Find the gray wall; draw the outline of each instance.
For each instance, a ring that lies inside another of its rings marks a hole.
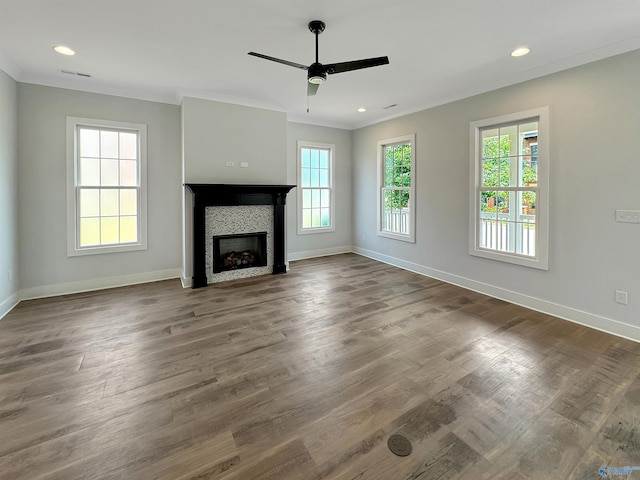
[[[353,240],[357,250],[368,255],[561,316],[640,339],[640,247],[640,226],[614,222],[614,209],[640,209],[640,164],[637,145],[640,128],[640,50],[473,97],[354,131]],[[542,271],[470,256],[468,252],[469,184],[469,122],[546,105],[550,108],[550,246],[549,271]],[[376,141],[412,132],[416,132],[417,168],[417,217],[416,244],[410,244],[376,236]],[[613,302],[615,289],[629,291],[629,303],[626,307]]]
[[[301,140],[335,145],[335,184],[334,188],[335,202],[335,232],[299,235],[297,223],[297,189],[293,189],[287,199],[287,247],[288,259],[292,260],[328,254],[347,252],[351,251],[352,235],[351,228],[352,224],[351,207],[351,131],[333,128],[322,127],[305,124],[289,122],[287,126],[287,184],[297,184],[297,141]]]
[[[184,97],[182,104],[183,152],[184,178],[187,183],[239,183],[284,184],[286,180],[286,114],[279,112],[218,102]],[[240,162],[246,162],[249,168],[240,168]],[[226,161],[235,162],[233,167],[226,167]]]
[[[18,146],[20,162],[18,172],[19,195],[21,288],[25,297],[31,297],[154,279],[170,276],[179,276],[181,235],[180,110],[178,106],[20,83],[18,87]],[[66,116],[112,120],[146,124],[148,128],[148,250],[68,258],[66,252]]]
[[[17,83],[0,69],[0,319],[18,300],[19,281],[18,246],[18,178],[17,125],[18,121],[17,108]]]

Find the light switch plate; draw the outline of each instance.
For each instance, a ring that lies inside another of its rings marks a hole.
[[[625,223],[640,223],[640,210],[616,210],[616,222]]]

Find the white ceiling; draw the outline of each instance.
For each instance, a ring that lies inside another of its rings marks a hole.
[[[640,0],[225,0],[0,0],[0,67],[19,81],[179,104],[184,95],[284,111],[290,120],[346,128],[355,128],[614,55],[640,48]],[[331,63],[388,55],[390,65],[332,75],[310,100],[307,114],[306,71],[246,55],[249,50],[307,65],[314,60],[314,37],[307,28],[309,20],[320,19],[328,25],[319,39],[320,63]],[[53,53],[52,45],[64,44],[78,51],[74,58]],[[508,54],[521,44],[531,48],[530,55],[514,59]],[[61,70],[91,74],[91,79],[65,74]],[[360,105],[368,108],[366,113],[355,112]]]

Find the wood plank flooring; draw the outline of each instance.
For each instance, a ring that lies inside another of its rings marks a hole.
[[[0,322],[0,479],[279,480],[600,479],[599,467],[640,466],[640,345],[355,255],[349,254],[292,262],[290,273],[222,283],[196,290],[182,289],[177,280],[24,302]],[[398,433],[409,438],[414,450],[408,457],[395,457],[386,446],[389,435]]]

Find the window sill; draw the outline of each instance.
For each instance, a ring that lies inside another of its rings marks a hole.
[[[406,234],[408,235],[384,231],[378,231],[377,236],[383,237],[401,241],[411,243],[415,243],[415,236],[410,234]]]
[[[126,252],[148,250],[146,244],[139,243],[139,244],[116,245],[104,246],[88,247],[79,249],[73,248],[68,249],[67,256],[71,257],[93,255],[116,253],[124,253]]]
[[[315,227],[317,228],[298,229],[298,235],[306,235],[311,234],[328,233],[335,232],[335,227]]]

